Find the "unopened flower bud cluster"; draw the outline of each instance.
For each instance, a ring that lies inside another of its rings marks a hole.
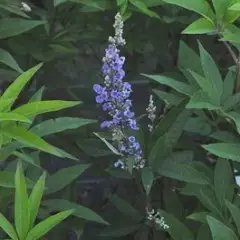
[[[146,110],[148,114],[148,118],[151,122],[152,123],[148,124],[148,128],[150,132],[152,132],[154,128],[154,121],[156,118],[156,107],[153,100],[153,96],[151,95],[150,94],[149,103],[149,104],[147,108],[146,109]]]
[[[159,212],[154,210],[154,209],[150,210],[147,210],[147,219],[153,222],[159,227],[164,229],[165,230],[169,229],[169,227],[165,222],[164,217],[160,216],[160,213]]]
[[[21,2],[21,10],[27,12],[31,12],[31,8],[27,3],[23,2]]]

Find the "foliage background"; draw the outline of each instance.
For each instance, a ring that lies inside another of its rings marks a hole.
[[[26,70],[40,62],[45,64],[37,76],[19,97],[17,105],[24,103],[41,86],[45,86],[44,99],[80,100],[85,103],[81,106],[54,113],[47,114],[37,118],[37,123],[46,119],[66,116],[86,118],[99,120],[104,119],[104,115],[96,105],[92,89],[93,83],[101,83],[101,61],[107,42],[108,36],[113,34],[113,21],[116,10],[126,8],[124,35],[128,43],[122,53],[126,58],[127,81],[133,84],[133,99],[135,111],[139,115],[145,112],[152,89],[169,90],[166,86],[159,86],[140,74],[163,74],[181,81],[182,77],[178,71],[179,51],[182,40],[191,48],[198,53],[198,39],[216,61],[221,72],[225,76],[230,66],[235,64],[223,42],[218,41],[217,35],[185,35],[181,32],[200,16],[196,13],[186,10],[180,7],[167,4],[160,0],[72,0],[49,0],[25,1],[33,10],[29,13],[30,19],[24,18],[30,25],[30,21],[45,21],[23,33],[5,37],[1,36],[4,32],[2,21],[7,21],[8,31],[17,32],[19,28],[19,17],[1,5],[12,7],[20,3],[16,0],[2,1],[0,2],[0,47],[12,55],[21,69]],[[135,199],[137,189],[133,182],[125,179],[118,179],[108,174],[106,170],[114,157],[101,141],[94,136],[93,132],[98,130],[98,122],[82,128],[65,131],[47,138],[50,143],[65,150],[80,159],[81,163],[94,163],[81,177],[76,177],[69,186],[57,193],[55,197],[67,199],[89,207],[115,226],[108,232],[102,233],[102,226],[77,219],[70,219],[64,226],[60,226],[50,233],[49,239],[72,239],[68,234],[72,230],[81,232],[83,225],[85,233],[79,234],[79,239],[125,239],[149,239],[168,239],[168,235],[164,232],[151,233],[150,228],[146,226],[134,231],[134,221],[125,216],[124,207],[116,208],[118,200],[112,198],[117,194],[134,206],[142,206],[141,198]],[[169,178],[165,178],[154,187],[155,197],[160,206],[188,225],[190,229],[199,230],[199,225],[192,221],[186,220],[187,216],[200,206],[195,198],[183,196],[172,190],[183,185]],[[180,142],[181,148],[194,150],[195,154],[195,161],[204,162],[213,169],[206,152],[199,146],[207,139],[203,132],[209,132],[209,125],[204,122],[196,122],[189,126],[191,134],[183,137]],[[61,169],[74,165],[73,161],[41,153],[40,158],[41,165],[52,174]],[[2,92],[19,73],[8,66],[6,56],[1,54],[0,82]],[[155,96],[159,117],[163,112],[165,102]],[[203,232],[206,236],[200,238],[200,233],[196,239],[209,239],[209,229]],[[4,203],[0,208],[5,211]],[[236,21],[237,27],[240,22]]]

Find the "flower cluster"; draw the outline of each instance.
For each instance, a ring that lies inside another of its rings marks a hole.
[[[136,140],[134,136],[126,136],[125,130],[129,129],[138,130],[137,121],[134,119],[135,115],[133,111],[131,111],[132,106],[132,102],[129,98],[132,91],[131,86],[128,82],[124,82],[125,72],[123,69],[125,58],[119,55],[119,51],[118,47],[124,45],[125,41],[122,36],[123,30],[123,22],[120,14],[118,13],[115,18],[114,29],[115,27],[115,36],[108,39],[110,43],[106,50],[103,60],[102,72],[104,77],[104,86],[97,84],[93,85],[93,89],[97,95],[96,98],[96,102],[102,105],[102,109],[107,112],[111,119],[102,122],[100,127],[110,129],[112,132],[113,140],[118,144],[118,148],[124,159],[118,160],[115,164],[116,167],[126,168],[126,160],[129,156],[133,156],[135,159],[135,168],[140,168],[144,167],[144,162],[142,159],[142,151],[139,144]]]
[[[163,230],[167,230],[169,227],[165,222],[164,217],[161,217],[159,212],[157,210],[157,212],[153,209],[151,210],[147,210],[147,219],[153,222],[159,227],[165,229]]]
[[[156,118],[156,113],[155,115],[156,110],[156,106],[154,104],[153,97],[154,96],[150,95],[149,102],[149,104],[147,108],[146,109],[146,110],[148,114],[148,118],[151,122],[152,123],[148,124],[149,131],[152,132],[154,127],[154,121]]]

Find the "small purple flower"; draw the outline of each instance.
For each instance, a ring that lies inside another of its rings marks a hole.
[[[103,95],[100,95],[96,96],[96,102],[99,103],[103,103],[105,98],[104,97]]]
[[[111,93],[111,97],[113,98],[117,98],[119,96],[119,92],[116,90],[112,90]]]
[[[120,160],[116,160],[118,161],[114,163],[114,166],[117,168],[123,168],[124,166],[124,165],[123,161],[119,159]]]
[[[109,128],[111,125],[112,124],[108,121],[103,121],[100,126],[102,128]]]
[[[134,136],[130,136],[128,139],[130,143],[134,143],[136,140]]]
[[[97,94],[101,94],[103,90],[102,86],[98,84],[94,84],[93,88],[94,90]]]

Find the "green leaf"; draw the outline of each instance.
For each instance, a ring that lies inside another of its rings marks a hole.
[[[212,138],[222,142],[233,143],[238,143],[239,141],[239,140],[234,134],[227,131],[217,131],[213,133],[209,136]]]
[[[29,218],[28,197],[27,188],[25,178],[23,173],[21,164],[19,163],[17,167],[16,173],[15,176],[15,197],[14,210],[14,214],[15,226],[20,240],[25,240],[25,238],[28,232],[29,228],[29,223],[30,219]]]
[[[150,75],[142,74],[142,75],[147,77],[161,84],[166,85],[176,90],[177,91],[182,93],[188,96],[191,96],[192,94],[192,90],[191,86],[187,84],[173,79],[165,76],[157,75]]]
[[[170,159],[166,159],[164,162],[157,171],[160,175],[171,178],[186,182],[194,183],[199,184],[204,184],[202,185],[208,184],[210,183],[210,179],[202,172],[198,171],[193,165],[189,164],[183,164],[167,161]]]
[[[186,217],[189,219],[193,219],[191,220],[198,221],[204,223],[208,222],[207,221],[206,218],[209,213],[210,212],[196,212]]]
[[[187,109],[202,109],[215,110],[220,108],[220,105],[216,105],[214,104],[212,99],[207,92],[201,91],[203,90],[198,90],[198,91],[194,93],[192,97],[190,99],[187,105],[186,106]]]
[[[201,61],[205,76],[208,80],[211,83],[212,87],[208,92],[209,93],[211,92],[212,99],[214,99],[214,103],[217,105],[220,105],[220,102],[221,96],[223,92],[223,81],[220,73],[218,68],[216,64],[212,58],[209,54],[203,47],[199,41],[199,46]]]
[[[164,135],[160,136],[151,149],[150,153],[148,157],[150,166],[158,168],[161,163],[162,160],[172,152],[174,148],[181,136],[183,132],[184,127],[189,117],[190,113],[190,111],[184,109],[183,111],[176,116],[172,123],[170,128],[169,128],[167,133],[164,133]]]
[[[216,197],[214,189],[209,185],[205,185],[203,186],[197,190],[197,197],[206,208],[219,216],[223,217],[222,216],[220,206]]]
[[[239,235],[240,233],[240,211],[239,207],[236,206],[230,202],[226,200],[225,203],[229,210],[231,214],[237,228]]]
[[[112,226],[108,227],[100,232],[98,235],[104,237],[121,237],[126,236],[132,233],[137,231],[141,226],[141,224],[137,224],[135,223],[129,224],[129,223],[127,224],[115,226]]]
[[[224,107],[224,104],[227,100],[229,98],[233,95],[235,83],[235,74],[230,70],[227,74],[224,80],[223,85],[223,93],[221,97],[221,102]]]
[[[8,38],[14,36],[27,32],[36,27],[42,25],[46,23],[45,21],[30,20],[26,20],[21,18],[4,18],[0,20],[0,39]]]
[[[74,166],[62,169],[52,175],[51,175],[47,178],[46,185],[47,187],[46,194],[51,194],[56,192],[64,188],[65,187],[81,175],[90,165],[88,164],[83,164],[81,165],[74,165]]]
[[[1,227],[3,231],[7,233],[9,237],[11,237],[12,240],[18,240],[18,237],[16,232],[14,228],[10,222],[0,213],[0,229]]]
[[[214,143],[216,144],[202,145],[202,146],[204,149],[215,155],[219,157],[228,159],[236,161],[240,161],[240,144],[228,143]]]
[[[6,188],[15,188],[15,185],[14,180],[15,174],[13,172],[7,171],[0,171],[0,186]],[[32,185],[33,182],[29,179],[26,179],[28,184],[31,185]]]
[[[103,11],[110,8],[114,7],[114,6],[113,2],[106,0],[100,0],[96,1],[92,0],[54,0],[54,5],[57,6],[60,4],[67,2],[72,2],[81,4],[86,5],[85,8],[83,6],[82,11],[97,11]]]
[[[53,100],[49,100],[51,101],[46,101],[32,102],[25,104],[15,109],[14,110],[13,112],[20,114],[27,117],[34,117],[37,115],[50,112],[62,110],[63,109],[72,107],[80,104],[80,102],[78,101],[71,101]]]
[[[179,96],[176,94],[168,92],[157,90],[153,90],[153,91],[159,98],[160,99],[167,103],[175,106],[179,104],[180,101],[181,103],[184,99],[183,97]]]
[[[43,194],[45,186],[46,172],[44,172],[42,176],[39,179],[35,185],[30,195],[29,200],[29,205],[30,223],[30,229],[32,229],[34,225],[38,212],[41,201]]]
[[[238,6],[237,5],[239,5],[238,0],[233,0],[229,6],[229,7],[225,14],[224,18],[224,22],[228,24],[230,24],[234,22],[236,20],[237,20],[240,15],[239,9],[238,11],[237,9],[240,7]],[[236,3],[236,6],[233,6],[235,5]],[[236,10],[234,10],[235,7]]]
[[[41,150],[45,152],[50,153],[57,156],[61,156],[59,152],[52,146],[38,136],[31,132],[19,126],[13,126],[7,125],[2,131],[2,133],[6,136],[16,140],[25,145]]]
[[[159,136],[163,136],[165,134],[171,129],[173,124],[181,113],[184,111],[186,104],[187,100],[185,100],[179,104],[175,107],[172,107],[158,123],[153,133],[152,138],[149,145],[150,145],[151,148],[159,138]]]
[[[218,20],[221,20],[224,16],[228,8],[232,1],[233,0],[212,0],[213,2],[213,3],[216,13]]]
[[[195,239],[191,231],[178,219],[173,215],[171,214],[169,214],[162,210],[160,210],[160,215],[163,216],[166,223],[169,227],[167,230],[173,240],[182,240],[184,239],[193,240]]]
[[[227,98],[223,104],[223,109],[224,111],[228,111],[233,109],[237,107],[239,105],[240,101],[240,93],[237,93]]]
[[[236,11],[240,11],[240,3],[236,3],[234,4],[228,8],[230,9],[228,10]]]
[[[3,121],[10,121],[21,122],[29,123],[33,122],[29,119],[19,114],[11,112],[6,112],[8,113],[0,113],[0,122]]]
[[[96,121],[94,120],[78,118],[65,117],[61,117],[61,118],[54,119],[50,119],[40,123],[41,124],[36,125],[30,129],[31,131],[35,133],[39,136],[44,136],[53,134],[67,130],[71,129],[75,129],[85,125],[95,123]]]
[[[226,199],[230,201],[232,201],[234,193],[233,176],[231,167],[228,161],[220,158],[217,161],[216,168],[215,166],[214,181],[214,185],[216,196],[221,206],[225,205],[224,204],[224,200]]]
[[[143,13],[151,17],[158,17],[158,14],[154,12],[149,9],[148,8],[143,1],[139,0],[129,0],[131,4],[132,4]]]
[[[6,65],[15,70],[18,72],[22,73],[23,71],[19,66],[15,60],[10,53],[4,50],[5,49],[0,49],[0,62],[1,62]]]
[[[4,110],[8,111],[11,107],[24,87],[31,79],[36,72],[41,68],[42,64],[43,63],[39,64],[25,72],[20,75],[5,91],[2,95],[0,99],[1,101],[8,100],[6,101],[10,100],[9,104],[3,108],[2,107],[0,104],[0,110]]]
[[[67,2],[67,0],[54,0],[54,5],[55,7],[63,3]]]
[[[32,229],[31,229],[26,238],[26,240],[37,240],[44,236],[47,233],[53,228],[64,220],[68,217],[74,213],[74,210],[67,210],[54,215],[39,223]]]
[[[214,32],[216,31],[216,28],[212,22],[205,18],[200,18],[194,22],[186,28],[184,30],[182,33],[185,34],[202,34]]]
[[[209,136],[207,135],[211,134],[212,130],[210,123],[205,118],[201,116],[196,116],[198,117],[193,117],[189,118],[184,128],[184,131],[195,133],[205,136]]]
[[[203,75],[204,74],[202,69],[201,62],[200,58],[197,53],[184,42],[182,41],[180,41],[179,51],[178,56],[178,66],[185,69],[191,69],[191,71],[193,71],[201,75]],[[186,57],[187,56],[189,57]]]
[[[40,165],[36,164],[34,160],[31,156],[31,155],[23,153],[24,152],[19,152],[15,151],[12,153],[15,157],[16,156],[20,159],[28,163],[29,164],[30,164],[40,169],[42,169]]]
[[[121,153],[111,144],[104,138],[101,137],[98,133],[94,133],[97,137],[103,141],[106,145],[114,154],[122,156],[121,155]]]
[[[143,218],[138,210],[137,210],[131,205],[126,201],[118,196],[118,195],[115,194],[111,196],[110,201],[119,211],[127,216],[128,216],[134,220],[139,221]]]
[[[189,0],[162,0],[165,2],[176,5],[180,6],[189,10],[194,11],[198,13],[204,17],[212,21],[214,15],[209,4],[204,0],[199,0],[195,1]]]
[[[211,233],[209,228],[207,224],[202,224],[200,228],[198,229],[197,236],[196,240],[204,240],[202,239],[207,240],[212,240]]]
[[[147,196],[148,194],[149,196],[149,194],[151,190],[154,179],[154,175],[151,168],[147,167],[146,167],[141,170],[141,174],[142,182]]]
[[[219,39],[222,41],[228,41],[234,43],[240,43],[240,33],[238,32],[234,33],[228,32],[224,33],[223,34],[223,38]]]
[[[198,86],[198,89],[196,90],[199,90],[199,86],[204,92],[206,92],[211,94],[211,84],[208,80],[197,73],[190,70],[188,70],[189,73],[192,77]]]
[[[42,203],[43,206],[48,207],[50,211],[56,211],[65,210],[70,208],[74,208],[75,210],[73,214],[75,216],[79,218],[91,221],[97,222],[102,224],[109,225],[109,223],[107,222],[101,217],[90,209],[87,208],[78,204],[70,202],[66,200],[60,199],[50,199],[52,200],[47,200]]]
[[[207,216],[207,220],[212,234],[213,239],[222,240],[238,240],[238,238],[233,231],[233,230],[228,227],[218,220],[210,216]]]

